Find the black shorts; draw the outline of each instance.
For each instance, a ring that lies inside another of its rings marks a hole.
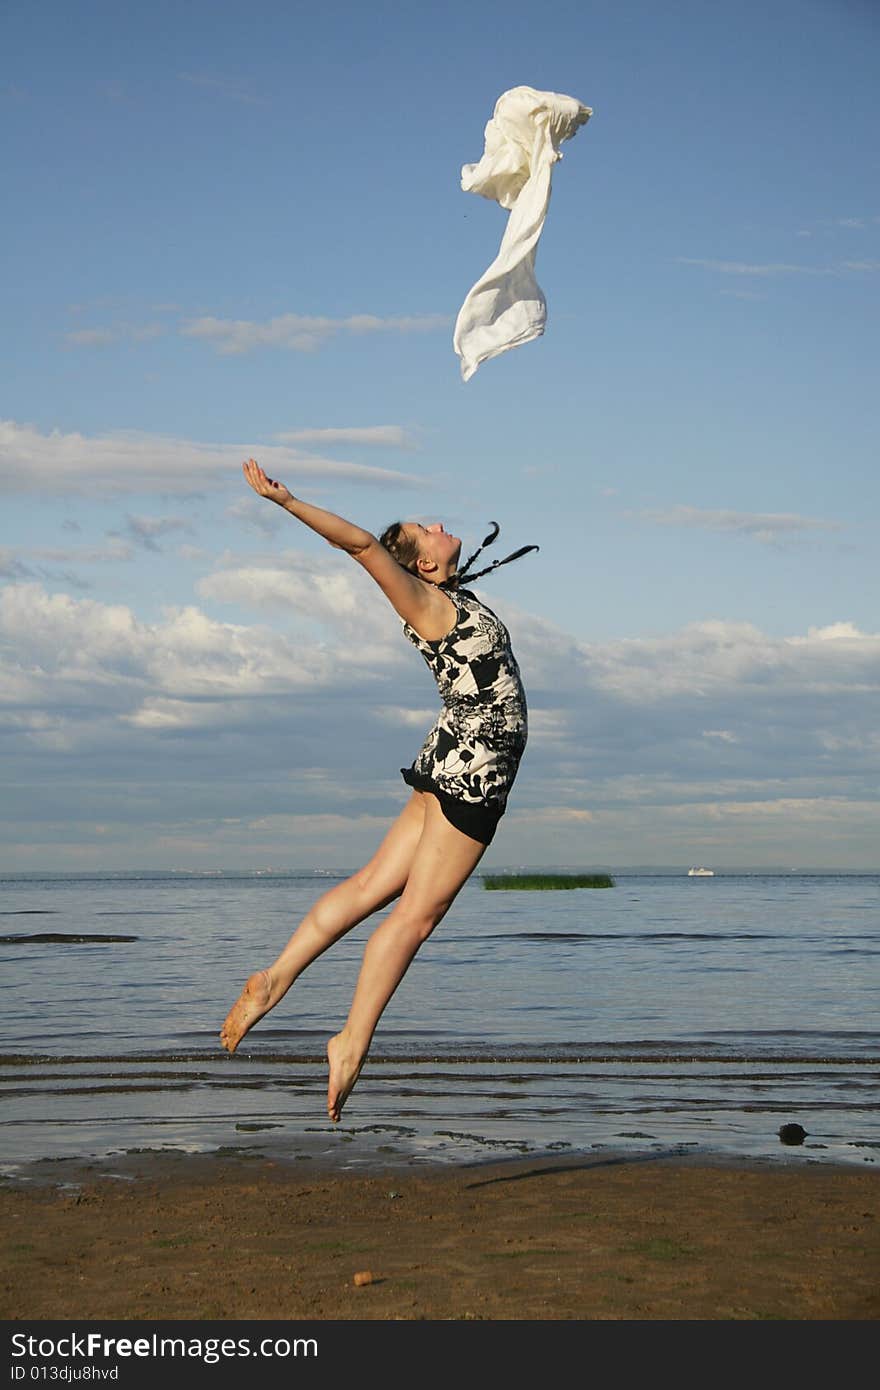
[[[400,770],[405,782],[414,789],[431,793],[436,797],[447,821],[468,837],[487,846],[491,843],[497,829],[498,823],[505,810],[505,803],[493,802],[472,803],[453,797],[438,787],[429,777],[409,767]]]

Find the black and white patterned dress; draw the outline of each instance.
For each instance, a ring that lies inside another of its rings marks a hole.
[[[404,633],[421,652],[437,683],[444,706],[411,768],[401,770],[405,781],[416,789],[435,793],[448,820],[466,834],[488,845],[504,810],[527,741],[527,706],[518,666],[512,651],[508,631],[498,617],[468,589],[446,591],[457,610],[457,621],[449,633],[434,642],[423,638],[404,621]]]

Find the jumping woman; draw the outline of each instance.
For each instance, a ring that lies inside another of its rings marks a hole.
[[[403,622],[404,635],[421,651],[437,682],[444,707],[412,766],[401,773],[413,792],[368,865],[317,899],[273,965],[250,976],[225,1021],[219,1038],[231,1054],[249,1029],[279,1002],[307,966],[359,923],[394,901],[394,908],[368,939],[347,1022],[328,1044],[329,1078],[327,1104],[329,1118],[336,1123],[357,1080],[379,1019],[420,946],[430,936],[479,862],[499,823],[527,740],[527,709],[519,671],[505,626],[472,592],[459,587],[478,551],[458,573],[461,542],[440,524],[394,523],[379,538],[336,515],[294,497],[284,485],[270,479],[253,458],[242,466],[248,485],[357,561],[379,586]],[[492,569],[537,547],[527,546],[487,568]],[[480,550],[498,535],[497,525]]]

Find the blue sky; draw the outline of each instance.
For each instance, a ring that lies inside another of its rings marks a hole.
[[[5,789],[0,868],[351,867],[372,850],[406,794],[397,769],[412,760],[437,705],[430,676],[359,569],[246,490],[238,463],[251,452],[299,493],[376,531],[398,516],[443,520],[472,547],[496,518],[508,549],[534,541],[541,551],[483,581],[482,591],[509,623],[529,692],[533,735],[507,819],[485,864],[877,866],[878,831],[877,318],[880,253],[877,104],[880,10],[866,0],[747,0],[737,5],[579,0],[543,12],[523,3],[312,5],[271,0],[135,5],[8,1],[0,17],[0,121],[4,136],[0,376],[0,737]],[[497,96],[521,84],[575,96],[595,111],[564,149],[536,265],[549,307],[545,337],[485,364],[463,385],[450,337],[463,296],[496,254],[507,213],[459,188],[461,164],[477,162]]]

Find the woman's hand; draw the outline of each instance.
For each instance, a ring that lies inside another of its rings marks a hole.
[[[378,547],[397,570],[404,573],[371,533],[339,516],[300,499],[293,495],[284,484],[271,479],[254,459],[250,458],[242,465],[246,480],[257,494],[280,505],[287,513],[307,526],[331,545],[357,557],[369,547]]]
[[[247,462],[242,465],[245,477],[250,486],[261,496],[283,506],[289,501],[293,500],[293,496],[284,484],[270,479],[254,459],[250,458]]]

